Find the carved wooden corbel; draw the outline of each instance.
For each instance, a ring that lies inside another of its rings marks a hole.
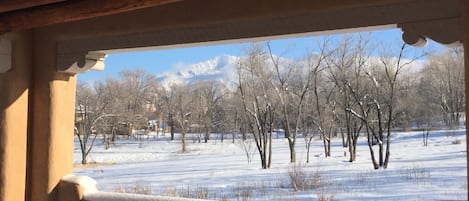
[[[74,63],[66,67],[67,65],[59,61],[61,61],[59,58],[58,67],[58,71],[72,74],[81,73],[85,73],[89,71],[90,70],[104,70],[104,61],[107,56],[105,53],[99,52],[89,52],[82,56],[78,56],[81,58],[72,57],[76,58]]]
[[[426,45],[427,41],[427,40],[425,37],[415,33],[408,31],[403,31],[402,38],[404,42],[410,45],[418,47],[422,47]]]
[[[460,22],[459,18],[451,18],[447,19],[443,19],[427,21],[406,23],[402,24],[398,24],[398,28],[399,26],[403,32],[402,38],[407,44],[416,46],[420,47],[425,45],[427,38],[435,41],[446,46],[456,46],[461,44],[460,26]]]
[[[4,39],[0,39],[0,73],[4,73],[8,71],[12,68],[12,44],[10,40]]]

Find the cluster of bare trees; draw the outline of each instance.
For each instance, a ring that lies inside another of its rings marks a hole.
[[[361,138],[367,142],[372,164],[375,169],[387,167],[391,154],[391,145],[392,133],[395,129],[409,129],[416,128],[428,131],[443,122],[446,126],[453,128],[457,126],[465,106],[462,49],[451,49],[446,52],[433,55],[426,54],[424,50],[411,47],[403,44],[393,47],[378,45],[367,35],[347,35],[338,40],[323,39],[318,41],[303,58],[295,60],[276,55],[269,44],[254,44],[246,49],[245,55],[239,58],[235,76],[236,88],[228,87],[216,81],[200,81],[192,84],[172,85],[169,89],[159,86],[152,75],[139,70],[122,72],[120,80],[109,79],[102,83],[95,84],[93,89],[79,85],[77,96],[77,108],[83,106],[92,111],[90,120],[95,122],[103,115],[125,117],[133,123],[137,122],[131,117],[156,118],[168,126],[173,141],[175,133],[181,133],[182,152],[187,151],[185,139],[188,132],[203,133],[203,141],[208,143],[212,132],[224,134],[229,133],[233,135],[233,141],[240,134],[241,140],[252,139],[255,143],[262,168],[270,168],[272,160],[272,138],[275,132],[283,131],[290,148],[290,162],[296,162],[296,143],[299,136],[305,140],[307,152],[307,162],[309,162],[309,150],[316,137],[320,139],[324,147],[324,157],[331,157],[331,143],[333,139],[341,140],[345,154],[350,162],[356,161],[357,141]],[[91,127],[86,130],[78,133],[91,133]],[[429,61],[421,62],[426,56]]]
[[[382,120],[384,103],[378,102],[378,96],[382,98],[381,94],[374,94],[382,91],[381,86],[376,79],[370,57],[365,51],[368,40],[359,37],[355,38],[347,37],[334,47],[326,40],[319,42],[317,51],[309,54],[306,61],[289,62],[272,54],[270,46],[264,47],[257,45],[252,47],[245,58],[241,59],[238,70],[239,84],[239,94],[245,110],[246,117],[253,132],[261,159],[263,168],[268,168],[270,163],[267,163],[266,153],[271,149],[270,142],[272,128],[282,128],[290,146],[290,162],[296,162],[295,146],[297,136],[300,132],[306,138],[308,152],[307,161],[309,161],[309,149],[314,135],[319,135],[323,143],[325,157],[329,157],[331,153],[331,138],[337,135],[339,129],[344,129],[342,135],[348,136],[343,140],[344,146],[349,146],[350,160],[354,162],[357,140],[362,128],[366,131],[372,157],[375,164],[372,140],[379,141],[379,149],[381,154],[383,144],[389,137],[384,137],[384,125],[389,125],[382,122],[375,123],[375,119]]]
[[[177,85],[173,85],[168,89],[161,87],[156,87],[156,91],[155,95],[158,97],[155,102],[156,108],[155,114],[156,113],[161,122],[165,122],[170,129],[171,140],[175,139],[175,132],[181,133],[182,152],[186,152],[186,135],[189,131],[199,133],[204,133],[203,140],[206,144],[210,140],[211,134],[214,131],[218,133],[228,129],[225,128],[227,115],[225,115],[225,108],[222,107],[222,97],[225,92],[224,86],[215,81],[200,81],[189,85],[183,84]],[[199,142],[201,141],[201,137],[199,137]]]
[[[77,83],[75,132],[79,140],[80,146],[82,153],[82,164],[87,164],[87,157],[93,146],[99,133],[103,135],[107,149],[118,135],[128,136],[132,135],[132,130],[136,129],[146,128],[148,123],[148,118],[151,118],[151,114],[152,102],[155,98],[154,91],[156,84],[154,76],[142,70],[137,70],[131,71],[125,70],[120,73],[120,79],[115,79],[107,78],[104,82],[86,83]]]

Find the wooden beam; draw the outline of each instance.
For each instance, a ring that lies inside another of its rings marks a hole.
[[[39,6],[55,3],[64,1],[66,0],[3,0],[1,1],[0,2],[0,13],[12,11],[29,8]]]
[[[102,0],[98,1],[94,0],[83,0],[79,1],[66,1],[59,3],[19,10],[0,14],[0,33],[45,26],[55,24],[80,20],[115,14],[125,12],[176,2],[181,1],[182,0],[118,0],[120,1],[112,0]]]

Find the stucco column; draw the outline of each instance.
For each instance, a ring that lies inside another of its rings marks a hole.
[[[49,33],[44,30],[35,30],[34,35],[34,45],[33,49],[34,55],[32,87],[30,110],[30,129],[28,135],[28,173],[27,178],[28,188],[27,201],[53,201],[58,200],[58,185],[62,177],[73,172],[74,105],[75,101],[76,80],[75,76],[57,72],[56,63],[57,59],[56,46],[56,42],[53,38],[55,33]]]
[[[469,115],[469,108],[466,103],[469,103],[469,69],[469,4],[467,0],[461,0],[461,13],[462,17],[461,24],[462,39],[464,50],[464,54],[465,76],[465,100],[466,104],[465,108],[466,124],[466,155],[467,159],[466,167],[468,167],[469,163],[469,129],[468,131],[469,125],[468,117]],[[467,175],[466,175],[468,183],[469,183],[469,168],[467,168]],[[468,191],[468,197],[467,197],[469,200],[469,188]]]
[[[32,56],[31,47],[31,32],[22,32],[20,33],[11,33],[0,36],[0,39],[7,40],[12,45],[7,48],[3,48],[3,54],[0,62],[11,61],[11,69],[4,73],[0,73],[0,201],[21,201],[25,200],[26,176],[27,140],[28,114],[28,97],[30,82],[30,72]],[[5,49],[12,50],[5,55]],[[10,53],[12,53],[11,56],[4,56]]]

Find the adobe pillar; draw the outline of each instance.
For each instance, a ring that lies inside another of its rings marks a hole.
[[[26,200],[31,201],[53,201],[58,200],[59,182],[62,177],[73,172],[73,153],[75,93],[76,87],[76,79],[74,75],[67,74],[58,72],[56,63],[57,59],[57,45],[54,37],[54,33],[42,29],[38,29],[34,31],[33,41],[34,39],[33,56],[34,60],[32,72],[32,80],[29,116],[30,129],[28,135],[28,164],[27,177],[28,191]]]
[[[32,45],[32,35],[30,31],[19,32],[0,35],[0,201],[21,201],[25,200],[26,178],[27,150],[28,106],[28,97],[30,89],[32,58],[31,43]]]

